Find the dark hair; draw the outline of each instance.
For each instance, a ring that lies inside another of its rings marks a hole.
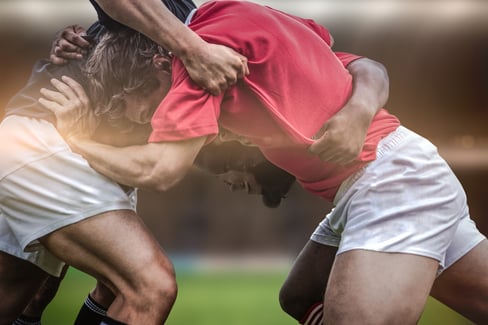
[[[279,206],[282,200],[286,195],[295,181],[295,177],[278,167],[274,165],[265,158],[258,148],[245,146],[236,141],[229,141],[218,145],[210,144],[202,148],[195,161],[195,165],[205,170],[214,174],[221,174],[232,170],[239,171],[247,171],[253,174],[256,180],[262,188],[261,192],[263,203],[268,207],[274,208]]]
[[[128,29],[117,32],[107,32],[100,40],[90,53],[84,68],[88,81],[89,90],[94,111],[97,116],[102,116],[115,124],[125,120],[124,96],[135,94],[142,98],[159,87],[159,82],[155,74],[152,61],[155,54],[169,55],[169,53],[141,33]]]
[[[279,206],[283,198],[285,198],[291,187],[294,183],[296,179],[295,177],[282,169],[277,167],[268,161],[267,160],[249,169],[248,171],[252,173],[256,180],[261,186],[262,190],[261,194],[263,203],[268,207],[275,208]]]

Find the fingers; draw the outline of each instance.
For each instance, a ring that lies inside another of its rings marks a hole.
[[[241,69],[237,77],[240,79],[244,78],[245,76],[249,75],[250,71],[249,72],[248,62],[247,58],[245,56],[238,54],[240,55],[241,65]]]
[[[57,79],[51,79],[51,83],[60,93],[64,95],[63,97],[66,99],[70,100],[77,99],[78,97],[75,91],[67,84]],[[60,102],[58,103],[62,104],[64,103]],[[65,99],[64,104],[66,101]],[[68,77],[63,77],[66,78]]]
[[[246,57],[239,53],[235,52],[235,53],[239,60],[235,63],[234,68],[236,72],[236,74],[232,76],[231,80],[230,78],[227,79],[228,83],[232,86],[233,85],[238,81],[236,80],[242,79],[246,76],[250,74],[249,73],[248,61]]]
[[[77,98],[81,101],[84,106],[88,105],[89,101],[88,97],[83,88],[82,85],[73,79],[67,76],[62,76],[62,80],[69,86],[69,89],[73,91],[76,97]]]
[[[344,140],[340,138],[335,137],[330,131],[326,131],[320,136],[321,137],[309,146],[308,150],[312,155],[316,155],[318,157],[323,161],[342,165],[346,165],[354,161],[359,155],[360,149],[356,145],[349,142],[343,142]]]
[[[322,151],[316,154],[320,160],[330,163],[338,164],[342,165],[346,165],[352,162],[356,159],[356,155],[351,153],[339,150],[325,150],[327,151]]]
[[[59,114],[63,109],[63,107],[56,102],[55,101],[51,101],[41,97],[41,98],[38,99],[38,102],[44,107],[50,111],[56,116],[60,115]],[[47,96],[42,92],[42,88],[41,90],[41,94],[44,96]]]
[[[50,57],[51,61],[55,64],[66,64],[69,60],[73,60],[80,59],[87,53],[87,49],[91,46],[90,42],[86,40],[83,36],[85,36],[85,32],[84,28],[78,25],[73,25],[65,28],[59,33],[53,45],[51,50]]]
[[[51,79],[51,84],[58,90],[56,91],[45,88],[41,88],[40,92],[43,97],[39,101],[42,105],[49,109],[54,113],[57,114],[61,111],[71,103],[77,104],[79,102],[86,106],[88,102],[88,98],[85,93],[81,85],[77,82],[69,77],[63,76],[62,78],[64,82],[60,81],[56,79]]]
[[[70,42],[64,39],[60,39],[56,44],[53,50],[53,54],[57,57],[62,58],[68,60],[78,59],[82,59],[84,54],[86,54],[86,50],[84,50],[77,45]]]
[[[81,50],[89,48],[91,44],[86,39],[81,36],[85,36],[85,29],[78,25],[74,25],[66,28],[63,31],[62,30],[60,44],[62,40],[66,42],[63,44],[70,44],[75,46],[77,50],[81,51]]]
[[[200,82],[204,85],[204,89],[210,93],[215,96],[219,95],[224,92],[229,88],[235,85],[239,80],[244,78],[249,72],[247,64],[247,58],[243,57],[245,61],[239,61],[242,63],[238,66],[235,66],[233,71],[230,71],[226,74],[220,77],[220,79],[216,77],[212,80],[203,80]]]
[[[55,102],[56,104],[65,105],[68,100],[62,93],[48,89],[44,88],[41,88],[40,92],[44,98],[52,102]]]
[[[248,60],[245,56],[230,48],[220,45],[211,44],[213,61],[208,62],[206,67],[204,63],[203,65],[204,69],[198,69],[197,73],[192,73],[192,77],[197,76],[200,80],[193,80],[196,82],[213,95],[219,95],[223,92],[237,83],[241,79],[242,79],[249,74]]]

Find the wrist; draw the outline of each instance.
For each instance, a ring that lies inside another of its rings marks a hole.
[[[71,134],[65,137],[65,139],[66,143],[69,145],[72,150],[77,152],[84,142],[89,141],[89,138],[80,134]]]
[[[349,125],[354,125],[358,128],[363,129],[367,129],[371,123],[377,111],[377,109],[371,104],[367,101],[363,100],[356,101],[350,101],[337,113],[343,120],[347,120]]]
[[[205,53],[207,44],[202,38],[186,26],[182,26],[186,29],[182,30],[178,37],[175,38],[173,46],[169,49],[174,55],[180,59],[186,64],[186,62],[193,61],[193,57],[198,57],[200,53]]]

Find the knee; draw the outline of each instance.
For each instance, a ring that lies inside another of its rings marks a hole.
[[[176,299],[178,290],[174,269],[172,265],[166,262],[164,265],[154,265],[150,267],[145,267],[143,272],[137,280],[137,283],[134,287],[133,293],[135,298],[141,306],[157,305],[161,306],[161,309],[167,309],[168,307],[173,305]]]
[[[292,293],[286,285],[283,285],[280,290],[279,295],[279,303],[283,311],[287,313],[288,314],[290,314],[290,311],[295,304],[296,299],[293,298]]]
[[[178,291],[178,287],[177,285],[175,273],[172,267],[170,269],[166,268],[162,269],[159,275],[153,279],[153,286],[155,286],[155,295],[160,299],[164,299],[165,301],[173,303],[176,299]]]
[[[282,309],[285,312],[296,320],[299,321],[303,319],[307,314],[310,309],[318,303],[322,301],[322,296],[320,295],[305,294],[296,288],[285,284],[280,290],[279,295],[279,302]]]
[[[100,305],[107,309],[112,303],[115,298],[115,297],[112,291],[106,286],[99,281],[98,281],[95,288],[90,292],[90,297]]]

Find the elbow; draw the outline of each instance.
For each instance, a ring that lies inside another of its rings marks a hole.
[[[150,188],[158,192],[165,192],[169,190],[182,180],[182,176],[181,178],[174,177],[172,174],[172,177],[166,177],[162,179],[160,178],[156,180],[153,180],[150,184]]]
[[[165,168],[162,170],[156,170],[148,175],[147,176],[144,182],[147,185],[144,187],[148,187],[156,191],[161,192],[165,192],[172,188],[177,184],[185,177],[189,170],[190,166],[177,166],[174,168]]]
[[[378,74],[388,83],[389,83],[389,79],[388,72],[385,66],[382,64],[376,61],[373,61],[375,64],[376,69],[378,70]]]
[[[389,96],[389,77],[388,72],[385,66],[379,62],[370,59],[366,59],[367,63],[366,68],[367,66],[367,74],[372,80],[372,82],[376,84],[377,91],[377,95],[379,107],[383,107],[387,103]]]
[[[381,80],[382,82],[384,93],[385,93],[387,97],[389,93],[389,77],[388,72],[385,66],[377,61],[372,61],[371,59],[374,69],[376,70],[376,74],[377,78]]]
[[[389,84],[390,86],[388,73],[386,69],[383,65],[381,65],[382,69],[381,68],[382,74],[383,86],[381,89],[379,97],[380,105],[378,106],[383,107],[387,104],[389,97]]]

